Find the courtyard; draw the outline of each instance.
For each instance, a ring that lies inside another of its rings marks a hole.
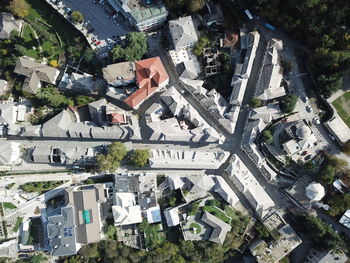
[[[348,127],[350,127],[350,92],[347,92],[332,102],[332,104],[336,109],[338,114]]]

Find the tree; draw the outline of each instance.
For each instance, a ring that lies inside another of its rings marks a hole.
[[[270,130],[264,130],[262,135],[263,137],[264,142],[266,142],[268,144],[272,144],[273,142],[273,136]]]
[[[204,48],[208,47],[213,46],[214,43],[213,42],[208,35],[204,33],[204,34],[201,35],[196,45],[193,50],[193,53],[197,56],[201,56]]]
[[[132,152],[131,153],[129,159],[131,164],[138,167],[142,167],[146,165],[148,161],[149,157],[150,159],[150,154],[148,149],[137,149]]]
[[[203,8],[205,4],[205,0],[191,0],[189,1],[188,10],[193,13],[196,12],[197,12]]]
[[[94,99],[96,98],[87,96],[81,95],[79,95],[76,97],[75,98],[76,105],[85,105],[94,101],[96,100]]]
[[[262,106],[262,101],[259,99],[255,97],[253,97],[250,102],[250,104],[249,102],[250,107],[255,108]]]
[[[125,54],[124,49],[119,45],[117,45],[112,49],[111,54],[112,52],[112,57],[114,62],[118,62],[122,60],[125,56]]]
[[[50,62],[49,62],[51,67],[56,67],[54,68],[58,67],[58,61],[56,60],[50,60]]]
[[[332,208],[329,210],[329,214],[332,216],[340,216],[344,214],[349,208],[350,210],[350,194],[346,194],[339,196],[341,195],[335,194],[337,195],[332,195],[327,201],[326,203]]]
[[[321,182],[324,184],[328,185],[333,183],[334,182],[335,170],[333,166],[329,164],[323,169],[322,169],[320,173],[321,177]]]
[[[310,234],[314,242],[322,248],[327,249],[332,249],[336,250],[344,248],[344,242],[340,236],[334,230],[330,225],[318,218],[314,216],[307,214],[302,214],[297,216],[297,221],[302,230],[307,233]]]
[[[333,166],[335,170],[341,170],[347,167],[347,165],[348,165],[346,160],[339,158],[335,157],[337,156],[332,155],[328,155],[327,158],[327,163]]]
[[[89,63],[90,62],[92,61],[95,55],[94,51],[90,48],[86,48],[85,52],[84,53],[84,60]]]
[[[42,87],[39,91],[35,96],[40,105],[45,105],[53,107],[55,109],[61,109],[66,107],[69,105],[73,106],[74,104],[73,100],[70,99],[63,95],[58,89],[51,85],[47,85],[46,87]]]
[[[254,227],[255,230],[260,238],[266,238],[270,237],[270,233],[266,227],[260,222],[257,222]]]
[[[127,45],[125,49],[125,60],[128,61],[132,61],[141,60],[144,55],[146,54],[148,47],[147,43],[147,39],[144,33],[140,32],[132,32],[127,35]]]
[[[283,97],[281,103],[281,107],[282,111],[286,113],[290,113],[293,112],[294,109],[297,101],[297,96],[293,94],[287,94],[287,95]]]
[[[8,8],[10,12],[12,12],[14,15],[19,17],[22,18],[26,17],[29,13],[29,7],[28,3],[24,0],[13,0],[11,1],[10,2]]]
[[[120,162],[113,158],[113,156],[109,154],[99,154],[96,156],[97,166],[100,171],[108,171],[112,172],[116,171],[119,167],[120,166]]]
[[[342,150],[345,154],[350,156],[350,140],[346,142],[343,147]]]
[[[83,22],[84,18],[84,17],[81,12],[77,11],[73,11],[71,15],[72,18],[75,22],[79,23]]]

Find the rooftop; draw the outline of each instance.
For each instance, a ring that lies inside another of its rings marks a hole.
[[[109,65],[106,67],[102,69],[104,79],[109,83],[107,84],[112,84],[116,81],[126,81],[135,79],[135,63],[133,62],[120,62],[122,63],[117,63]]]

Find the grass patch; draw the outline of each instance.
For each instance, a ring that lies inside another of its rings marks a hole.
[[[160,229],[159,224],[155,224],[151,225],[146,221],[148,220],[143,220],[143,221],[140,225],[140,229],[143,233],[144,231],[146,246],[149,248],[153,249],[160,246],[164,243],[166,239],[164,233],[160,232]]]
[[[24,41],[24,45],[23,45],[26,49],[24,53],[25,56],[31,57],[35,59],[39,59],[41,56],[38,47],[38,43],[36,39],[35,38],[34,33],[31,27],[27,24],[25,24],[23,28],[22,37]]]
[[[5,186],[5,188],[9,190],[10,189],[14,186],[15,183],[12,183]]]
[[[13,227],[13,232],[17,232],[19,228],[22,223],[23,219],[23,217],[18,217],[15,224],[14,229]]]
[[[199,224],[195,223],[191,223],[190,225],[191,231],[190,229],[191,233],[196,234],[200,233],[201,232],[201,228]]]
[[[218,208],[214,206],[206,205],[203,207],[203,211],[204,211],[208,212],[212,214],[221,220],[228,224],[230,224],[231,220],[225,213]]]
[[[350,98],[350,92],[346,92],[348,93],[345,93],[334,101],[332,103],[333,105],[336,109],[338,114],[350,129],[350,112],[348,112],[344,106],[345,103],[349,104]]]
[[[53,189],[64,183],[64,181],[51,181],[47,182],[31,182],[20,186],[20,190],[21,189],[26,192],[37,192],[40,194],[44,193]]]
[[[6,209],[14,209],[18,207],[12,203],[8,202],[3,202],[3,207]]]

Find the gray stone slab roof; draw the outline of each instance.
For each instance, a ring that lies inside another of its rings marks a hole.
[[[51,253],[54,256],[62,256],[73,255],[77,253],[76,235],[76,231],[74,219],[74,212],[73,207],[69,206],[67,207],[61,208],[61,214],[57,215],[48,216],[47,221],[48,219],[47,226],[47,233],[50,245],[52,250]]]
[[[213,228],[212,232],[209,238],[209,241],[221,244],[223,244],[225,240],[227,233],[231,230],[231,226],[227,224],[218,218],[211,214],[207,212],[204,212],[202,216],[201,221]]]
[[[0,13],[0,39],[6,39],[10,38],[10,35],[13,30],[15,30],[19,32],[21,31],[22,24],[22,20],[15,19],[15,18],[12,14],[8,13]]]
[[[182,47],[183,47],[194,42],[198,41],[198,39],[196,31],[191,16],[186,16],[188,17],[182,17],[175,20],[173,20],[169,21],[169,27],[170,33],[172,37],[173,43],[176,49]]]

